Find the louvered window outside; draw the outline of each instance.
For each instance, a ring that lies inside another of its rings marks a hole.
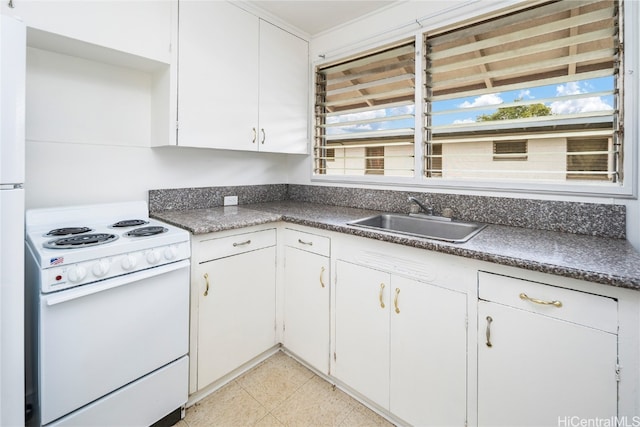
[[[612,149],[612,138],[593,138],[591,139],[567,139],[567,171],[572,173],[567,173],[567,179],[574,180],[588,180],[607,181],[612,179],[609,172],[614,167],[610,164],[612,159],[609,153]]]
[[[424,38],[426,69],[424,91],[425,98],[424,175],[430,179],[474,180],[540,182],[577,182],[619,185],[623,177],[622,169],[620,68],[621,50],[619,22],[621,10],[617,1],[582,0],[550,2],[485,21],[443,32],[426,34]],[[497,152],[495,148],[516,140],[524,142],[526,156],[516,152]],[[510,155],[512,160],[527,160],[525,162],[494,161],[498,158],[506,160]]]
[[[340,62],[319,67],[316,73],[314,155],[314,175],[344,175],[355,176],[369,174],[392,176],[414,176],[415,94],[415,43],[411,41],[366,55]]]
[[[527,141],[501,141],[493,143],[493,161],[527,161]]]
[[[365,151],[366,165],[365,174],[376,175],[384,175],[385,165],[384,160],[385,150],[385,146],[376,146],[374,147],[367,147]]]

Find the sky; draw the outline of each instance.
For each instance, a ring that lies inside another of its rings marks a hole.
[[[432,103],[432,111],[436,112],[447,110],[486,106],[486,110],[459,111],[451,114],[434,115],[433,124],[438,125],[476,122],[478,116],[484,114],[490,114],[496,111],[502,103],[512,102],[517,99],[528,100],[551,98],[562,96],[588,93],[612,90],[614,83],[613,77],[603,77],[603,78],[584,80],[557,85],[550,85],[514,91],[500,92],[473,97],[469,97]],[[552,114],[571,114],[585,112],[613,110],[613,95],[564,100],[546,101],[545,105],[551,108]]]
[[[483,114],[493,114],[502,104],[513,102],[518,99],[526,101],[540,99],[549,99],[545,103],[555,115],[599,111],[608,111],[613,109],[613,95],[588,97],[575,99],[561,99],[553,100],[552,98],[570,95],[583,94],[606,91],[612,91],[614,87],[614,76],[530,88],[521,90],[499,92],[472,97],[466,97],[432,103],[432,112],[451,110],[457,110],[447,114],[437,114],[433,116],[433,126],[466,123],[473,123],[477,121],[477,117]],[[354,125],[349,125],[327,129],[327,135],[350,134],[375,130],[394,129],[405,128],[410,129],[415,127],[414,119],[392,120]],[[391,117],[403,114],[413,114],[414,110],[413,106],[400,107],[334,116],[327,118],[327,123],[345,122],[378,118]],[[464,110],[473,107],[487,107],[482,109]]]

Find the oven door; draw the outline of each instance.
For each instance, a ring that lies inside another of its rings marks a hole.
[[[88,404],[185,355],[188,351],[189,285],[189,260],[169,264],[40,297],[39,348],[39,383],[41,424],[46,424]],[[155,404],[151,395],[148,404]]]

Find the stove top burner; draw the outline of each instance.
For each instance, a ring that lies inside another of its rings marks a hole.
[[[85,233],[92,231],[93,230],[87,227],[67,227],[61,228],[51,230],[44,236],[58,236],[75,235]]]
[[[139,219],[132,219],[128,220],[125,220],[119,221],[110,226],[116,228],[127,227],[138,226],[146,224],[148,224],[148,221],[143,220]]]
[[[168,232],[167,228],[160,226],[147,226],[149,227],[144,227],[136,229],[130,231],[125,233],[125,236],[132,237],[145,237],[163,233]]]
[[[75,236],[58,238],[44,243],[44,247],[52,249],[73,249],[103,244],[116,240],[118,236],[114,234],[102,233],[95,233],[93,234],[84,234]]]

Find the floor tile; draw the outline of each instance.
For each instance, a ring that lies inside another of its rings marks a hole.
[[[313,373],[291,358],[279,352],[237,380],[238,384],[260,403],[269,411],[275,408],[287,399],[307,381],[314,375]]]
[[[357,404],[340,425],[342,427],[393,427],[394,425],[376,413],[361,404]]]
[[[355,402],[340,390],[334,389],[332,385],[316,376],[301,387],[295,394],[278,407],[273,410],[272,414],[280,421],[287,426],[337,426],[344,420],[351,411]]]
[[[261,419],[267,414],[267,410],[234,381],[187,409],[185,420],[189,427],[212,426],[249,426],[254,424]]]
[[[284,425],[276,419],[273,415],[269,414],[267,414],[267,415],[257,422],[254,426],[255,427],[283,427]]]
[[[187,409],[185,418],[173,427],[202,427],[206,426],[225,427],[230,426],[281,427],[335,426],[346,427],[394,427],[391,423],[353,399],[284,353],[279,352],[214,393]]]

